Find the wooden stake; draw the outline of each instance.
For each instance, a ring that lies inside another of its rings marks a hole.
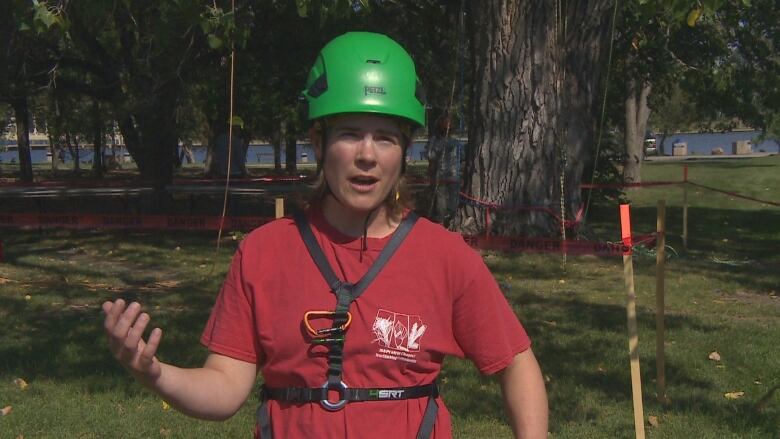
[[[276,219],[284,217],[284,199],[282,198],[276,198],[275,201],[275,215]]]
[[[683,168],[683,233],[682,237],[683,241],[683,250],[686,251],[688,250],[688,189],[688,165],[684,163]]]
[[[634,286],[632,255],[632,245],[629,205],[620,205],[622,235],[624,248],[623,260],[624,264],[624,277],[627,296],[627,303],[626,307],[628,326],[630,365],[632,388],[632,394],[634,414],[635,432],[636,439],[645,439],[642,392],[638,346],[638,336],[636,312],[636,298]]]
[[[658,392],[657,397],[658,401],[663,404],[667,404],[665,373],[665,324],[664,320],[665,310],[665,200],[659,200],[657,207],[656,267],[656,359]]]
[[[683,191],[683,230],[682,234],[683,244],[683,248],[686,252],[688,249],[688,184],[684,182]]]

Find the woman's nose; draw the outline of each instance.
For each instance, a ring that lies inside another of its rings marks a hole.
[[[373,137],[369,134],[366,134],[361,140],[358,145],[356,159],[360,161],[367,161],[371,162],[375,161],[376,157],[375,145]]]

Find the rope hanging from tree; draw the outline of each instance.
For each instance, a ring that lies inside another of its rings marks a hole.
[[[562,268],[565,272],[567,259],[566,242],[566,184],[565,177],[567,161],[565,140],[566,136],[562,132],[563,123],[568,115],[568,101],[561,93],[565,93],[566,63],[566,13],[563,9],[562,0],[558,0],[555,5],[554,43],[555,51],[554,71],[558,113],[556,117],[554,140],[556,144],[556,150],[560,159],[559,171],[560,211],[560,235],[562,255]]]
[[[610,44],[608,53],[607,70],[605,77],[604,90],[597,142],[595,147],[597,147],[594,159],[592,173],[589,184],[593,185],[596,171],[598,166],[598,162],[603,135],[606,107],[608,91],[608,87],[610,80],[610,74],[612,63],[613,50],[615,37],[615,26],[619,0],[616,0],[613,11],[611,26]],[[593,188],[592,186],[588,188],[583,218],[587,218]]]
[[[227,147],[228,151],[227,162],[225,186],[223,198],[223,204],[219,222],[216,252],[218,253],[220,249],[222,233],[225,219],[228,200],[229,189],[232,166],[232,158],[234,110],[234,89],[235,67],[235,45],[231,37],[230,65],[229,78],[229,103],[228,132]],[[232,19],[235,20],[235,0],[231,0],[231,5]]]
[[[462,36],[464,32],[464,18],[465,0],[461,0],[458,16],[457,37],[457,42],[456,51],[458,59],[458,66],[460,82],[459,83],[460,88],[459,92],[460,106],[460,110],[458,111],[460,132],[463,132],[463,67],[462,44]],[[442,117],[446,117],[448,122],[445,129],[444,136],[445,142],[449,138],[451,127],[451,116],[454,105],[455,88],[458,81],[458,76],[453,73],[453,79],[447,106]],[[428,211],[428,217],[432,217],[436,196],[440,182],[438,175],[435,180]],[[457,168],[455,178],[460,184],[461,178],[460,166],[461,162],[461,146],[459,145],[456,152],[456,158]]]

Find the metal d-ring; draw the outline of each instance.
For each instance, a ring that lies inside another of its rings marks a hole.
[[[348,387],[343,381],[340,381],[335,388],[339,393],[339,397],[343,398],[333,404],[328,398],[327,400],[327,392],[324,399],[320,400],[320,404],[327,410],[332,411],[337,411],[344,407],[344,406],[348,401],[346,398],[346,391]],[[323,385],[322,388],[328,390],[332,389],[327,380]]]

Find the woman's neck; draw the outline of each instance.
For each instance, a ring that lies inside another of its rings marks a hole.
[[[376,208],[372,211],[358,212],[347,209],[330,196],[326,196],[322,204],[323,215],[328,223],[342,233],[355,238],[363,236],[365,231],[367,237],[376,238],[382,238],[392,233],[398,226],[400,219],[391,218],[388,214],[388,210],[384,204]],[[368,215],[368,222],[366,222]]]

